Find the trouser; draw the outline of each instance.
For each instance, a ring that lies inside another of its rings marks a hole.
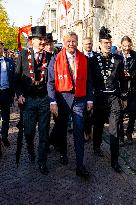
[[[85,113],[85,132],[86,134],[90,134],[92,132],[93,118],[93,112],[91,111],[88,112],[87,110]]]
[[[76,163],[77,167],[79,167],[83,166],[84,148],[84,114],[86,107],[86,102],[83,98],[83,100],[77,100],[73,102],[72,108],[68,108],[70,107],[67,105],[63,106],[63,104],[62,103],[58,104],[59,108],[59,123],[60,129],[61,131],[59,135],[59,141],[60,153],[66,155],[67,153],[67,137],[66,139],[67,133],[67,129],[69,117],[70,113],[71,113],[73,121],[73,130],[74,144],[76,156]]]
[[[111,162],[113,162],[118,161],[119,151],[119,127],[121,112],[121,103],[118,97],[111,95],[102,93],[101,95],[97,95],[95,98],[94,105],[94,121],[93,140],[93,146],[94,150],[98,148],[100,148],[102,141],[102,136],[104,125],[108,118],[109,126],[110,143],[111,157]]]
[[[132,134],[134,130],[134,128],[136,117],[136,94],[134,95],[135,94],[131,95],[130,95],[128,99],[128,114],[129,118],[128,125],[126,133],[128,134]]]
[[[9,125],[10,115],[10,104],[11,102],[10,93],[9,89],[4,89],[6,90],[1,90],[0,93],[0,105],[1,113],[2,123],[1,134],[3,139],[6,138],[7,140],[8,136]]]
[[[34,149],[34,136],[35,136],[37,121],[38,123],[39,142],[38,151],[38,164],[45,164],[47,159],[48,145],[49,134],[50,120],[50,108],[48,96],[44,96],[46,97],[37,97],[31,98],[33,97],[27,97],[23,108],[23,118],[24,134],[30,150],[27,151],[29,151],[32,149]]]

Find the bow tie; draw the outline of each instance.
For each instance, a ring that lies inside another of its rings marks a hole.
[[[93,53],[92,55],[92,52],[88,52],[87,55],[88,57],[92,57]]]

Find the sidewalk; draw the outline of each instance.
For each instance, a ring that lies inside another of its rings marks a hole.
[[[133,179],[129,178],[127,174],[124,173],[120,174],[115,173],[113,169],[110,166],[110,159],[109,155],[107,151],[107,147],[110,147],[105,143],[103,144],[105,157],[101,158],[96,157],[93,155],[92,144],[85,144],[85,162],[86,166],[90,173],[90,178],[87,182],[81,179],[75,175],[75,157],[72,134],[68,134],[68,152],[69,162],[68,166],[62,166],[59,162],[59,154],[52,148],[50,153],[48,157],[48,167],[50,172],[48,176],[40,174],[36,162],[35,164],[31,164],[28,159],[26,145],[24,141],[20,163],[18,170],[15,163],[17,129],[15,126],[19,118],[17,111],[11,115],[12,118],[10,127],[9,139],[11,143],[11,148],[6,149],[2,146],[3,156],[0,160],[0,205],[136,205],[136,188],[133,184]],[[35,140],[35,149],[37,152],[37,140]]]
[[[133,145],[128,145],[126,144],[122,147],[120,147],[120,156],[124,161],[130,169],[132,169],[136,174],[136,133],[134,133],[133,136]],[[108,128],[108,124],[106,127],[105,125],[105,131],[103,137],[104,141],[109,144]],[[127,121],[124,123],[124,127],[126,127]]]

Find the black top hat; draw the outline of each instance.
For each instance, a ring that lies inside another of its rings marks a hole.
[[[31,27],[32,34],[28,37],[30,38],[39,37],[37,38],[46,37],[46,26],[34,26],[36,27]]]
[[[111,31],[107,28],[106,29],[103,25],[103,28],[102,26],[99,32],[99,41],[102,39],[111,39],[112,37],[110,34]]]
[[[53,38],[52,33],[46,33],[47,42],[54,42]]]

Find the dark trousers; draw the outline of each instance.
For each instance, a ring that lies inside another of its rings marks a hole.
[[[4,89],[6,90],[1,90],[0,93],[0,107],[1,111],[2,123],[1,134],[3,139],[6,138],[8,138],[9,123],[10,115],[10,106],[11,102],[10,93],[9,89]]]
[[[84,148],[84,114],[86,107],[86,102],[84,99],[82,100],[77,101],[79,100],[73,102],[72,108],[68,108],[70,107],[66,104],[65,105],[62,103],[61,102],[58,104],[59,108],[58,124],[60,131],[58,138],[60,150],[60,153],[66,155],[67,153],[67,128],[70,114],[72,115],[73,123],[73,130],[74,144],[76,156],[76,163],[77,167],[79,167],[83,166]]]
[[[134,128],[136,117],[136,94],[132,94],[134,95],[130,95],[128,99],[128,114],[129,118],[128,125],[126,133],[128,134],[132,134],[134,130]]]
[[[59,149],[58,137],[61,131],[60,128],[62,126],[59,126],[59,117],[57,117],[54,115],[53,114],[54,125],[51,131],[49,138],[49,146],[50,144],[54,146],[54,147]]]
[[[94,105],[94,121],[93,140],[93,146],[94,150],[98,148],[100,148],[102,141],[102,136],[104,125],[104,124],[108,119],[109,127],[110,142],[111,158],[111,162],[113,162],[118,161],[119,151],[119,127],[121,111],[121,104],[119,98],[110,94],[103,94],[102,92],[102,94],[95,96]]]
[[[32,148],[33,150],[33,143],[36,130],[37,121],[38,123],[39,143],[38,152],[38,164],[45,164],[47,159],[48,145],[49,132],[50,122],[50,108],[48,96],[44,96],[46,97],[37,97],[31,98],[33,97],[27,97],[23,108],[23,118],[24,134],[27,142],[30,146],[29,145],[30,150]]]
[[[88,112],[87,110],[85,113],[85,132],[86,134],[90,134],[92,132],[93,118],[93,112],[91,111]]]

